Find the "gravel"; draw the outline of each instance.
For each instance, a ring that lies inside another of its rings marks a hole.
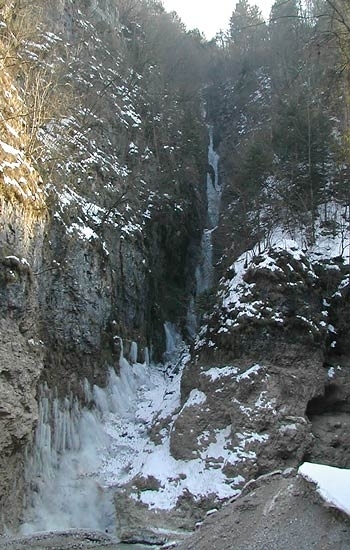
[[[177,546],[177,550],[310,550],[346,550],[350,549],[350,518],[338,511],[325,507],[312,486],[298,476],[285,477],[279,473],[251,484],[248,491],[232,503],[227,504],[221,510],[207,518],[195,533]]]

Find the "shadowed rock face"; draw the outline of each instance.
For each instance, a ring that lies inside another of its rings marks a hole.
[[[81,240],[65,231],[64,226],[53,219],[44,244],[45,260],[41,282],[40,302],[45,333],[43,337],[46,345],[44,377],[51,387],[57,387],[62,396],[66,393],[68,385],[79,394],[84,376],[98,385],[104,385],[109,366],[117,366],[120,352],[119,337],[124,338],[124,348],[127,355],[131,340],[138,342],[140,349],[152,345],[155,358],[159,358],[164,348],[163,322],[178,315],[185,317],[186,300],[182,298],[186,293],[191,273],[194,269],[193,258],[188,262],[189,251],[195,246],[189,225],[188,213],[179,215],[169,210],[166,218],[150,220],[142,235],[127,240],[118,229],[105,227],[103,231],[103,248],[97,239]]]
[[[332,374],[332,378],[327,381],[322,395],[318,395],[309,402],[306,410],[306,414],[311,423],[311,429],[313,436],[312,445],[306,457],[315,462],[346,468],[350,468],[350,380],[348,369],[339,367]]]

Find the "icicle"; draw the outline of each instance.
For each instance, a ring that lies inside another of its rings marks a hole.
[[[122,392],[121,383],[119,377],[118,380],[111,389],[110,401],[111,407],[111,412],[116,413],[122,414],[128,410],[128,405],[127,398]]]
[[[89,403],[91,402],[93,398],[90,384],[86,377],[85,379],[84,377],[83,386],[83,388],[85,400],[88,404]]]
[[[93,400],[97,408],[102,414],[106,414],[109,412],[110,408],[105,390],[95,385],[93,387]]]
[[[122,362],[124,359],[124,346],[123,341],[121,337],[116,337],[114,338],[118,338],[120,347],[120,354],[119,363],[121,367]]]
[[[150,388],[149,351],[145,349],[145,364],[136,363],[138,352],[136,343],[131,344],[130,357],[131,365],[124,356],[123,343],[120,339],[120,367],[118,375],[113,368],[109,370],[107,387],[91,386],[86,379],[81,384],[88,407],[81,406],[74,394],[60,400],[47,386],[42,387],[39,405],[39,417],[34,447],[32,455],[28,457],[26,468],[26,483],[32,490],[28,496],[26,515],[27,522],[22,529],[23,534],[46,530],[62,530],[72,528],[87,528],[114,531],[114,508],[112,496],[104,487],[106,477],[106,457],[114,459],[117,453],[130,452],[123,439],[120,447],[116,447],[111,435],[127,422],[134,423],[137,416],[137,400],[141,387]],[[181,338],[173,324],[166,323],[167,350],[174,360],[168,368],[177,368]],[[143,423],[137,422],[138,430],[145,430]],[[163,372],[159,373],[163,384]]]
[[[166,340],[166,350],[163,356],[163,361],[168,364],[174,365],[178,364],[182,349],[184,344],[181,335],[174,324],[168,321],[164,323],[164,328]]]
[[[123,391],[128,402],[132,399],[133,396],[136,389],[136,381],[134,376],[133,369],[125,358],[121,365],[120,370],[120,377],[122,385]]]
[[[137,343],[133,341],[131,344],[130,351],[130,360],[131,364],[133,364],[137,363],[138,353],[138,348]]]
[[[100,486],[97,480],[91,478],[101,467],[101,448],[107,445],[107,436],[103,431],[99,411],[85,409],[81,410],[77,398],[70,396],[62,400],[53,396],[46,386],[42,388],[39,406],[39,416],[33,452],[27,462],[25,475],[28,486],[33,489],[27,501],[27,523],[21,527],[24,534],[45,530],[62,530],[72,528],[107,529],[112,533],[114,524],[114,508],[111,496]],[[104,390],[94,387],[93,393],[101,408],[109,410],[106,395],[102,398]]]
[[[174,324],[168,321],[164,323],[164,327],[166,340],[166,352],[167,354],[171,354],[176,349],[179,336],[178,332]]]
[[[201,246],[202,248],[202,259],[201,264],[197,267],[196,272],[196,286],[197,294],[200,295],[211,287],[213,283],[213,258],[212,235],[212,230],[206,228],[203,233]]]
[[[219,185],[219,177],[218,168],[219,160],[219,156],[214,149],[213,138],[213,128],[211,125],[209,128],[209,137],[208,158],[208,162],[211,167],[212,167],[214,174],[214,187],[216,191],[220,194],[221,193],[221,189]]]
[[[150,365],[150,355],[149,348],[147,347],[145,347],[144,352],[144,362],[147,367]]]
[[[197,331],[197,318],[195,312],[195,305],[193,295],[190,300],[189,306],[187,312],[186,323],[186,327],[188,334],[192,340],[193,339],[194,339],[196,335]]]

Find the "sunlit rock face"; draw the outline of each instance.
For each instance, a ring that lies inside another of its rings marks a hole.
[[[44,347],[40,332],[39,275],[42,268],[42,247],[45,225],[45,217],[32,210],[30,205],[10,204],[3,200],[2,209],[2,226],[0,232],[0,432],[0,458],[1,466],[0,497],[2,514],[0,524],[10,528],[18,524],[23,504],[24,474],[24,457],[25,449],[32,439],[33,429],[38,416],[36,397],[37,384],[43,369]]]
[[[2,70],[0,77],[0,101],[1,111],[7,120],[2,123],[0,146],[0,317],[0,467],[2,472],[0,482],[0,531],[5,524],[10,528],[17,524],[21,513],[23,494],[24,451],[32,437],[33,427],[37,419],[36,385],[43,369],[43,343],[40,337],[39,281],[43,263],[42,249],[47,219],[47,211],[42,186],[42,181],[27,151],[29,136],[23,129],[23,120],[13,115],[23,108],[23,101],[16,87],[11,70]]]

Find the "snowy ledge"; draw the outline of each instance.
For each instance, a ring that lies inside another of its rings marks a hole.
[[[316,490],[328,506],[334,507],[344,512],[350,517],[350,469],[342,469],[325,465],[309,463],[305,462],[299,468],[298,473],[306,480],[316,484]]]

